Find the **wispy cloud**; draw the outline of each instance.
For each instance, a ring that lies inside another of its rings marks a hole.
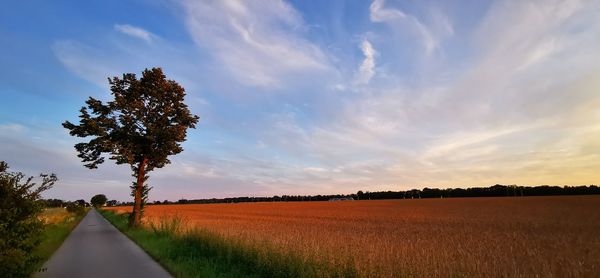
[[[302,33],[306,30],[302,17],[292,6],[283,1],[184,1],[183,5],[186,11],[186,20],[191,36],[198,45],[210,51],[223,66],[241,83],[249,86],[270,87],[278,87],[292,75],[309,72],[313,74],[317,72],[328,70],[329,66],[327,57],[318,46],[303,38]]]
[[[0,124],[0,132],[3,133],[9,133],[16,134],[24,132],[26,129],[23,125],[15,123],[9,123],[5,124]]]
[[[142,28],[134,26],[127,24],[114,24],[114,29],[122,33],[132,37],[146,41],[148,43],[152,43],[152,42],[157,36],[150,32]]]
[[[393,21],[393,20],[406,18],[406,14],[401,11],[397,9],[389,8],[384,8],[385,0],[374,0],[370,6],[370,17],[371,21],[376,22],[382,22]]]
[[[445,15],[441,13],[438,9],[430,8],[430,24],[427,24],[416,16],[406,13],[400,9],[385,7],[385,0],[373,0],[370,6],[370,21],[378,23],[387,23],[394,28],[405,28],[407,27],[419,37],[425,53],[430,55],[437,50],[440,46],[442,39],[453,34],[454,31],[451,23]]]
[[[68,69],[81,78],[86,80],[102,88],[106,87],[108,76],[118,74],[115,64],[106,63],[116,59],[107,53],[100,49],[72,40],[62,40],[55,42],[52,46],[52,50],[59,61]]]
[[[554,183],[597,183],[598,177],[589,170],[600,165],[592,160],[600,155],[600,145],[590,143],[593,137],[600,135],[597,125],[599,114],[590,110],[591,104],[600,101],[600,96],[591,92],[598,87],[598,56],[592,55],[600,37],[600,24],[589,6],[570,2],[561,10],[558,4],[500,2],[490,7],[474,37],[456,32],[443,16],[437,19],[444,33],[461,36],[475,45],[468,69],[456,70],[454,62],[446,65],[448,71],[457,71],[450,80],[439,81],[437,76],[423,76],[423,86],[413,86],[371,82],[364,95],[338,103],[334,120],[305,128],[293,118],[286,118],[285,125],[273,123],[265,141],[304,160],[319,161],[309,172],[327,177],[326,182],[349,188],[365,184],[396,184],[460,186],[490,184],[501,182],[527,184]],[[406,20],[396,12],[389,16],[378,15],[377,20]],[[505,24],[506,20],[527,27],[517,30]],[[380,54],[384,61],[390,49],[383,49]],[[377,1],[376,12],[380,12],[382,2]],[[575,27],[585,29],[572,33]],[[560,169],[567,160],[571,164]]]
[[[367,84],[375,74],[375,57],[377,53],[371,44],[367,39],[364,39],[361,44],[360,47],[364,56],[364,59],[360,66],[357,74],[355,78],[355,84]]]

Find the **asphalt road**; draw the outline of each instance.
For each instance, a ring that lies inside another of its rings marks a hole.
[[[62,245],[44,265],[45,271],[37,273],[34,277],[143,277],[147,278],[154,277],[170,277],[172,276],[139,247],[114,227],[93,208],[71,233]]]

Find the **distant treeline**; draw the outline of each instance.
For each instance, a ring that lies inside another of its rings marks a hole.
[[[454,188],[441,189],[435,188],[414,189],[406,191],[378,191],[374,192],[364,191],[359,191],[355,194],[315,195],[301,196],[303,195],[289,195],[266,197],[239,197],[225,198],[195,199],[191,200],[185,199],[181,199],[177,201],[170,201],[168,200],[151,202],[151,204],[199,204],[222,203],[263,202],[313,201],[324,201],[345,199],[364,200],[399,199],[440,198],[473,197],[510,197],[533,196],[576,195],[591,195],[600,194],[600,187],[595,185],[569,186],[550,186],[546,185],[538,186],[529,186],[503,185],[498,184],[488,187]],[[48,207],[64,207],[70,202],[57,199],[49,199],[44,201]],[[110,200],[105,205],[110,206],[133,205],[133,202],[119,202],[115,200]],[[89,205],[83,200],[77,200],[76,202],[82,205]]]
[[[166,200],[162,202],[156,200],[153,204],[196,204],[219,203],[260,202],[312,201],[325,201],[343,198],[351,198],[355,200],[403,199],[428,198],[481,197],[525,196],[578,195],[585,195],[600,194],[600,187],[595,185],[585,186],[550,186],[546,185],[529,187],[531,186],[501,185],[497,184],[489,187],[455,188],[440,189],[436,188],[432,188],[414,189],[406,191],[380,191],[374,192],[364,191],[359,191],[355,194],[319,195],[311,195],[307,196],[297,195],[288,195],[268,197],[244,197],[199,199],[191,200],[183,199],[173,202]]]
[[[90,205],[89,203],[82,199],[74,201],[67,201],[59,199],[42,199],[44,200],[40,200],[40,201],[44,206],[49,208],[64,207],[68,206],[70,204],[75,204],[80,206],[89,207]],[[106,205],[110,206],[114,206],[120,204],[125,204],[119,202],[115,200],[111,200],[106,202]]]
[[[70,204],[76,204],[82,206],[89,206],[89,203],[84,200],[68,201],[63,200],[59,199],[44,199],[39,201],[40,202],[46,207],[51,208],[61,207],[65,207]]]

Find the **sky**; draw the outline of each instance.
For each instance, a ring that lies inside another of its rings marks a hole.
[[[124,1],[7,1],[0,10],[0,158],[14,170],[32,174],[56,172],[60,180],[44,197],[74,200],[104,193],[109,199],[130,200],[131,168],[108,161],[95,170],[84,168],[72,146],[83,139],[70,137],[60,123],[66,121],[77,122],[79,110],[89,96],[108,102],[111,98],[107,78],[128,73],[140,74],[145,68],[162,67],[168,78],[178,81],[187,91],[186,102],[200,120],[195,130],[189,130],[183,152],[171,158],[171,164],[150,173],[150,200],[313,194],[352,193],[357,191],[400,190],[427,187],[467,187],[500,184],[539,185],[600,184],[600,1],[553,0],[527,1],[429,1],[425,0],[297,1],[194,1],[190,0]]]

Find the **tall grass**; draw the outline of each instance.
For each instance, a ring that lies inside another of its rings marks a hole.
[[[189,229],[185,219],[180,217],[165,217],[140,228],[129,228],[127,224],[127,215],[103,210],[101,212],[109,221],[133,240],[160,263],[170,272],[177,277],[357,277],[356,271],[348,265],[344,267],[314,262],[298,256],[289,250],[277,250],[266,241],[259,244],[247,245],[240,241],[225,238],[217,234],[201,228],[193,228]]]

